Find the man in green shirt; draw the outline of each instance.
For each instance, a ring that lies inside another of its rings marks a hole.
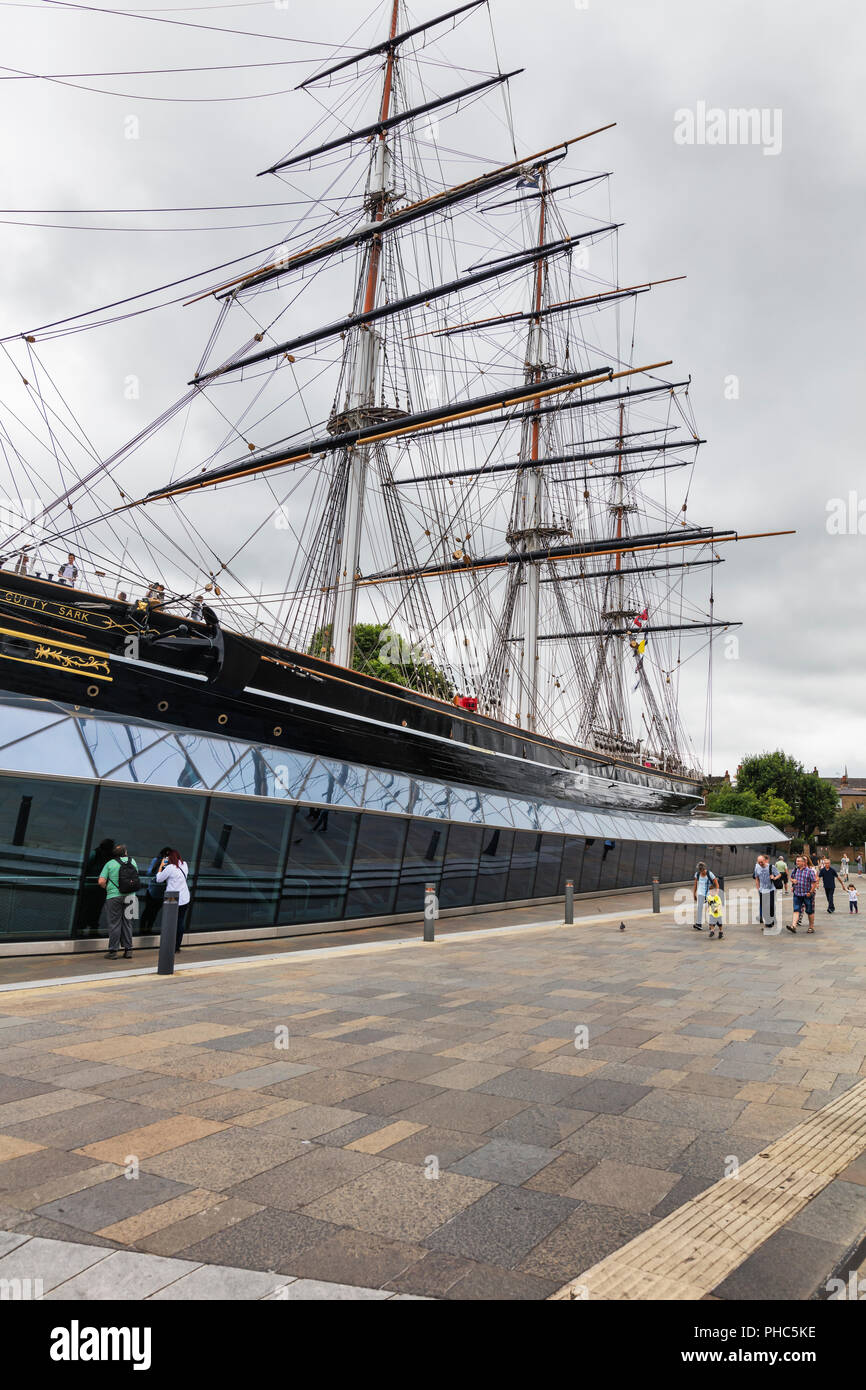
[[[781,879],[781,890],[783,893],[787,891],[789,872],[788,867],[783,855],[780,854],[774,866],[777,877]]]
[[[106,899],[102,912],[100,927],[108,933],[109,949],[106,955],[110,960],[118,957],[118,945],[122,943],[124,950],[124,959],[132,956],[132,925],[124,913],[129,894],[120,887],[121,864],[130,865],[137,873],[137,863],[127,854],[127,846],[117,843],[114,847],[114,857],[104,865],[98,883],[106,892]]]

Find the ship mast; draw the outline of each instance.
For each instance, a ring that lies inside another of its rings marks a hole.
[[[351,668],[353,661],[365,485],[368,465],[374,446],[361,444],[347,449],[346,492],[331,644],[333,662]],[[381,222],[385,213],[390,170],[390,154],[385,123],[389,120],[396,50],[393,41],[397,33],[400,0],[393,0],[389,47],[387,51],[380,115],[382,125],[372,161],[367,193],[367,208],[372,222]],[[379,371],[381,340],[372,324],[360,324],[356,330],[354,368],[347,408],[355,428],[372,422]],[[375,309],[381,280],[382,240],[378,234],[371,240],[366,255],[362,312],[366,314]]]
[[[531,561],[525,568],[525,618],[523,652],[523,671],[526,700],[526,728],[536,730],[538,707],[538,635],[539,613],[539,566]],[[535,272],[534,309],[536,317],[530,322],[526,369],[527,382],[537,383],[541,378],[543,367],[543,331],[540,313],[542,306],[545,260],[539,259]],[[526,529],[522,539],[524,549],[532,551],[539,543],[541,472],[537,467],[529,469],[526,475]],[[542,168],[539,205],[538,246],[543,247],[545,239],[547,170]],[[540,416],[533,415],[523,426],[529,428],[530,440],[529,458],[536,463],[539,457]],[[537,398],[532,404],[541,405]]]

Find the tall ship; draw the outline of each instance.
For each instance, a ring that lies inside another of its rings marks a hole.
[[[401,819],[405,839],[391,897],[349,900],[354,860],[347,861],[342,905],[282,909],[294,839],[286,829],[260,923],[272,926],[397,910],[411,822],[473,823],[518,833],[572,837],[606,862],[622,842],[675,847],[683,862],[645,854],[583,889],[685,877],[696,851],[726,845],[745,863],[773,827],[697,818],[710,729],[696,751],[679,713],[685,683],[711,681],[713,641],[738,624],[716,615],[714,581],[726,544],[746,537],[693,518],[687,501],[700,444],[687,378],[663,354],[638,350],[637,309],[664,281],[621,283],[619,226],[610,213],[610,175],[586,167],[610,126],[572,133],[540,150],[519,143],[508,95],[521,70],[460,68],[462,27],[488,19],[486,0],[417,21],[399,0],[389,0],[379,35],[314,66],[299,86],[316,102],[314,128],[261,172],[292,195],[277,240],[230,266],[7,336],[3,343],[30,412],[2,407],[5,466],[0,585],[0,691],[8,737],[0,737],[0,769],[72,784],[118,782],[309,808],[344,806]],[[181,339],[207,309],[208,336],[177,399],[106,458],[92,444],[49,370],[54,341],[158,311]],[[94,801],[74,860],[60,938],[87,930],[80,904],[99,820]],[[232,860],[204,809],[193,833],[202,880]],[[11,790],[6,865],[27,847],[30,811]],[[45,935],[10,898],[5,936]],[[88,761],[70,772],[53,752],[59,727]],[[478,123],[502,140],[498,163],[472,151]],[[201,928],[257,925],[246,916],[201,909]],[[497,890],[503,901],[541,896],[536,876]],[[561,891],[563,846],[544,888]],[[144,766],[156,745],[172,751],[162,764]],[[34,864],[52,861],[49,848],[33,846]]]

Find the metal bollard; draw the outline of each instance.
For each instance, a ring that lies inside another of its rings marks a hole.
[[[652,880],[652,911],[655,915],[660,912],[660,887],[658,878],[654,877]]]
[[[435,923],[439,913],[439,901],[435,889],[435,884],[429,883],[425,885],[424,917],[423,940],[429,942],[435,941]]]
[[[160,932],[158,966],[157,974],[170,975],[174,973],[175,959],[175,949],[179,896],[177,892],[166,892],[163,899],[163,904],[160,916]]]
[[[572,880],[567,880],[565,884],[565,905],[564,920],[565,924],[573,924],[574,918],[574,885]]]

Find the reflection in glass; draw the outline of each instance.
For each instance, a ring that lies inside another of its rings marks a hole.
[[[293,822],[282,895],[277,920],[281,924],[339,919],[343,913],[359,814],[323,807],[298,806]]]

